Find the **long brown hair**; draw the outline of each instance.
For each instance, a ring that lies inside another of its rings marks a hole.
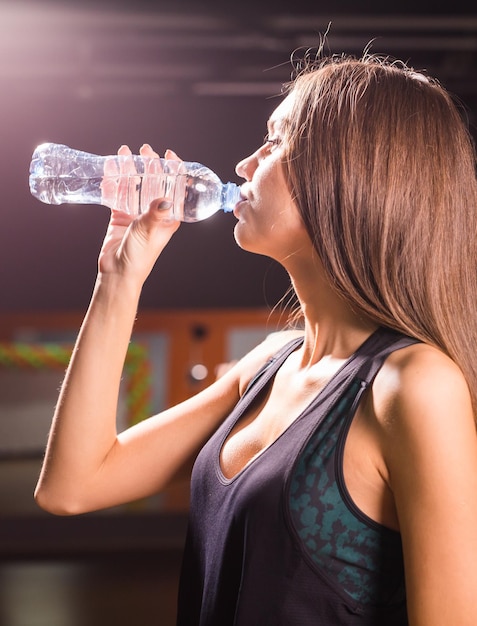
[[[347,57],[327,58],[307,67],[291,84],[295,104],[286,128],[287,159],[285,165],[288,181],[308,231],[331,283],[352,306],[380,324],[396,329],[440,348],[460,366],[468,382],[475,410],[477,406],[477,192],[475,153],[471,136],[454,99],[438,82],[400,63],[367,54],[361,59]]]

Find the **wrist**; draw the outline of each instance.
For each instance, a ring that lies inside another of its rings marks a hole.
[[[117,273],[105,273],[100,271],[97,276],[94,291],[94,298],[102,301],[114,303],[119,302],[124,305],[131,304],[136,307],[142,291],[142,282],[129,278]]]

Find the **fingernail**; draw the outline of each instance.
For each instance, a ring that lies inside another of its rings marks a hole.
[[[172,202],[167,200],[162,200],[162,201],[158,203],[157,208],[159,210],[167,210],[171,208],[172,208]]]

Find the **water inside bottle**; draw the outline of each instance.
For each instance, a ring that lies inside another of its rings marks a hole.
[[[66,203],[82,204],[89,203],[96,203],[100,204],[102,177],[98,177],[82,179],[70,175],[48,176],[43,176],[39,177],[32,175],[29,177],[30,190],[33,196],[45,203],[55,205]],[[89,201],[87,194],[92,197]]]
[[[187,222],[196,222],[206,219],[221,210],[231,211],[240,199],[240,188],[232,182],[224,184],[212,170],[198,163],[191,163],[161,160],[161,171],[151,166],[150,159],[134,155],[136,173],[120,173],[120,166],[116,175],[104,175],[106,159],[120,160],[121,156],[101,157],[70,149],[66,146],[53,144],[43,144],[36,149],[31,162],[29,183],[31,194],[46,204],[97,204],[121,210],[134,215],[145,211],[153,200],[160,198],[169,198],[172,202],[171,218]]]

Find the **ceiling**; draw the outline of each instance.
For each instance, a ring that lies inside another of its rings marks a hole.
[[[359,54],[370,44],[372,51],[406,60],[417,69],[427,69],[466,104],[471,124],[475,125],[477,110],[477,11],[457,6],[430,10],[421,2],[388,7],[377,1],[358,11],[355,3],[300,2],[293,10],[286,2],[195,2],[78,2],[50,2],[39,0],[33,2],[0,3],[0,77],[1,181],[2,197],[0,239],[0,311],[84,309],[93,284],[98,249],[107,223],[107,210],[101,207],[53,207],[41,204],[28,193],[28,167],[33,148],[43,141],[53,141],[100,154],[112,154],[122,142],[137,150],[143,142],[150,142],[161,152],[169,146],[188,160],[197,160],[210,166],[224,179],[236,180],[233,165],[261,141],[267,116],[275,105],[283,83],[290,79],[292,51],[316,47],[327,30],[326,46],[331,52]],[[283,271],[268,260],[239,251],[233,240],[234,217],[220,214],[200,224],[182,226],[162,257],[145,289],[141,306],[155,308],[273,306],[288,286]]]
[[[38,0],[33,3],[6,4],[1,11],[1,39],[0,78],[36,94],[67,95],[81,99],[106,97],[179,95],[184,96],[264,96],[276,93],[283,81],[290,76],[289,58],[291,51],[318,46],[321,34],[328,32],[327,40],[330,51],[359,54],[371,41],[373,51],[412,60],[410,64],[423,65],[454,90],[477,91],[477,13],[452,10],[445,14],[417,10],[421,3],[416,2],[414,12],[391,14],[379,9],[353,12],[324,9],[324,3],[300,3],[296,8],[280,8],[280,1],[272,2],[273,10],[257,0],[254,11],[246,10],[242,1],[240,11],[214,7],[214,3],[182,5],[176,1],[165,2],[49,2]]]

